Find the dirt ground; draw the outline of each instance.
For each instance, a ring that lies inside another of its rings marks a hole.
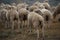
[[[37,40],[36,34],[33,34],[33,31],[32,34],[28,34],[25,32],[29,29],[27,29],[27,30],[26,29],[23,30],[23,32],[21,32],[22,29],[19,31],[17,29],[12,32],[12,30],[11,29],[2,29],[0,30],[0,40]],[[50,27],[47,27],[46,25],[44,34],[45,33],[45,39],[44,40],[60,40],[60,23],[53,23],[50,25]],[[41,39],[41,29],[40,29],[40,37],[39,40]],[[26,31],[25,31],[26,30]]]

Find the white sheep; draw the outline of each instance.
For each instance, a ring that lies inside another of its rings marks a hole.
[[[7,21],[7,17],[8,11],[5,9],[1,9],[0,12],[0,23],[1,21],[6,29],[7,27],[7,23],[6,25]]]
[[[19,19],[18,12],[14,9],[16,8],[12,7],[11,8],[9,12],[8,10],[7,19],[11,24],[12,30],[14,30],[14,22],[17,21],[18,23],[18,31],[20,29],[19,24]],[[9,23],[9,25],[10,25],[10,24]]]
[[[41,11],[43,14],[43,16],[46,24],[47,22],[48,26],[49,27],[51,23],[53,18],[53,14],[48,10],[46,9],[42,9]]]
[[[48,4],[48,0],[45,0],[45,2],[41,4],[45,6],[45,9],[51,10],[51,7],[49,3]]]
[[[59,4],[54,11],[53,15],[54,19],[59,17],[58,15],[60,15],[60,4]],[[57,20],[59,19],[55,19]]]
[[[26,24],[27,18],[28,13],[29,15],[29,11],[24,8],[20,8],[22,9],[18,10],[20,22],[21,22],[21,27],[28,25]],[[24,22],[24,26],[23,24]]]
[[[28,15],[28,22],[29,26],[27,27],[30,27],[32,29],[33,28],[37,34],[37,40],[39,39],[39,28],[43,29],[42,30],[42,32],[43,36],[42,34],[44,40],[44,18],[40,15],[34,12],[30,12]],[[31,31],[30,30],[30,32],[31,32]]]

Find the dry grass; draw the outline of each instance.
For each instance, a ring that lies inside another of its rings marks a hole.
[[[25,29],[23,30],[22,31],[20,30],[20,32],[18,30],[16,31],[16,30],[12,34],[11,29],[9,29],[7,30],[7,29],[4,29],[3,31],[0,30],[0,38],[1,40],[5,40],[6,39],[6,40],[36,40],[36,34],[33,34],[33,31],[32,31],[32,34],[30,34],[28,35],[27,31],[28,32],[28,30]],[[60,23],[52,23],[50,26],[50,27],[45,27],[45,40],[60,40]],[[40,29],[40,38],[41,38],[41,29]],[[3,35],[4,32],[4,35]],[[33,30],[33,29],[32,29]],[[18,32],[17,31],[18,31]]]

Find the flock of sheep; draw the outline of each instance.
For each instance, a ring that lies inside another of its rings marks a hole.
[[[31,28],[29,29],[33,28],[37,34],[37,40],[39,39],[39,28],[41,28],[42,32],[42,36],[44,40],[44,28],[46,24],[48,24],[48,28],[52,22],[60,22],[60,3],[59,5],[55,7],[51,7],[49,3],[46,1],[42,3],[38,2],[36,2],[30,6],[28,4],[24,3],[20,3],[16,5],[15,3],[10,4],[12,5],[1,3],[0,6],[0,23],[4,23],[5,26],[3,27],[8,28],[10,26],[13,32],[14,28],[14,24],[15,26],[14,22],[17,21],[17,22],[18,27],[17,25],[18,29],[19,31],[22,26],[22,29],[25,25],[26,28]],[[28,31],[31,32],[31,31],[32,30]],[[8,25],[8,26],[7,27],[7,25]]]

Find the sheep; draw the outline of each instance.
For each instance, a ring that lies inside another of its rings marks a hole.
[[[60,4],[59,4],[54,11],[53,15],[54,19],[54,22],[59,22],[60,18],[59,19],[60,15],[59,17],[60,13]]]
[[[31,12],[35,10],[36,9],[38,9],[38,7],[33,5],[29,7],[29,11]]]
[[[9,22],[10,23],[11,23],[12,31],[14,30],[14,22],[17,21],[18,23],[17,22],[18,26],[18,31],[20,29],[19,24],[19,18],[18,13],[13,6],[12,6],[10,10],[9,12],[8,10],[7,19]],[[11,24],[9,24],[9,25],[10,25]]]
[[[53,14],[53,15],[55,19],[56,15],[60,14],[60,3],[56,8]]]
[[[26,26],[27,26],[26,21],[27,23],[27,16],[29,13],[29,11],[24,8],[20,8],[22,9],[18,10],[20,22],[21,22],[21,27]],[[23,24],[24,22],[24,26]]]
[[[18,10],[22,8],[27,8],[28,6],[28,4],[24,3],[19,3],[17,6],[17,8]]]
[[[51,10],[51,7],[49,3],[48,4],[48,0],[45,0],[44,3],[41,4],[45,6],[45,9]]]
[[[28,25],[29,23],[28,27],[33,28],[37,34],[37,40],[39,39],[39,28],[43,29],[42,30],[42,32],[43,36],[42,34],[44,40],[44,18],[40,15],[34,12],[30,12],[28,15]],[[31,30],[30,31],[31,33]]]
[[[4,26],[4,28],[7,28],[7,23],[6,25],[7,21],[7,17],[8,11],[7,10],[3,8],[3,9],[0,10],[0,22],[2,22]]]
[[[46,0],[42,3],[38,2],[36,2],[32,5],[34,5],[40,8],[41,9],[45,9],[43,8],[50,10],[51,10],[51,6],[49,5],[48,0]]]
[[[53,18],[53,15],[51,11],[50,13],[50,11],[46,9],[42,9],[41,11],[43,14],[44,20],[46,24],[47,22],[48,26],[49,27],[52,22]]]
[[[54,12],[56,8],[57,7],[53,6],[51,8],[51,12],[54,13]]]
[[[60,22],[60,14],[56,15],[56,16],[54,20],[56,22]]]

